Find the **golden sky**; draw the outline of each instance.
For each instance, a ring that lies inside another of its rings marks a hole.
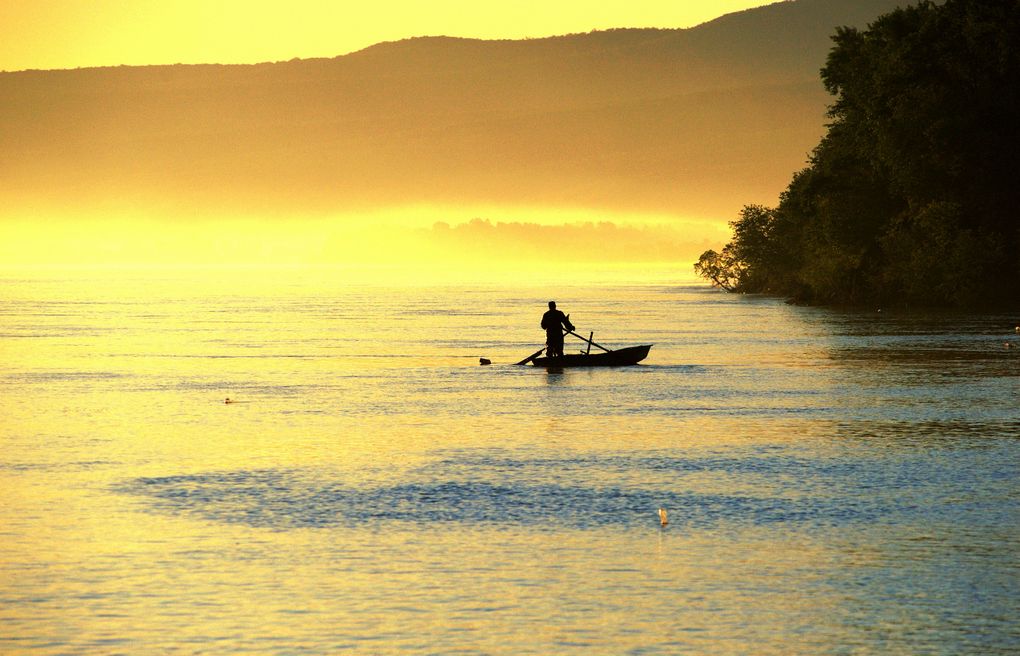
[[[416,36],[439,35],[493,39],[538,37],[618,27],[689,27],[735,11],[768,4],[770,0],[521,0],[494,2],[451,0],[369,0],[364,2],[311,0],[261,2],[248,0],[5,0],[0,1],[0,70],[46,69],[100,66],[187,63],[251,63],[313,57],[334,57],[378,43]]]

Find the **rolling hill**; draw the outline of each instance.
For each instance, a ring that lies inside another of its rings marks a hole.
[[[828,98],[818,79],[835,25],[864,25],[899,3],[894,0],[795,0],[728,15],[688,30],[624,29],[519,41],[487,41],[442,37],[423,37],[382,44],[335,58],[242,65],[173,65],[0,73],[0,215],[134,209],[183,215],[194,212],[329,214],[336,211],[417,203],[589,208],[730,219],[744,203],[773,203],[823,133]]]

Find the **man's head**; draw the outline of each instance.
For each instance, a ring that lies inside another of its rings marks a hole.
[[[551,311],[556,309],[556,305],[555,301],[549,301],[548,305]]]

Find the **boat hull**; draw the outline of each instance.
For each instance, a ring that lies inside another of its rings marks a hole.
[[[536,358],[531,361],[534,366],[549,368],[608,366],[626,366],[636,364],[646,358],[652,345],[643,345],[624,348],[608,352],[602,352],[586,354],[568,354],[561,356]]]

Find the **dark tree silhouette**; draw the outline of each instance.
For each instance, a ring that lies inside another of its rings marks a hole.
[[[733,291],[779,293],[818,303],[860,303],[876,301],[961,307],[1016,302],[1020,297],[1020,169],[1014,164],[1020,149],[1020,6],[1015,0],[948,0],[941,4],[927,1],[883,15],[863,31],[840,27],[820,78],[833,96],[828,133],[814,151],[807,167],[794,176],[776,208],[745,207],[734,227],[733,240],[714,259],[708,251],[695,270],[716,282],[725,281]]]

